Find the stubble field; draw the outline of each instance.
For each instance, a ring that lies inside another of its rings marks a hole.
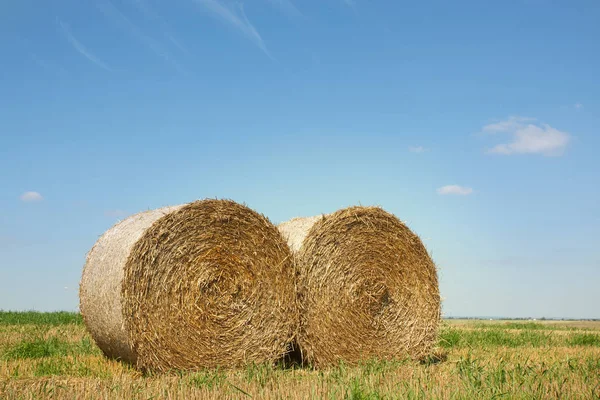
[[[355,367],[341,365],[327,370],[282,366],[255,365],[237,370],[227,369],[145,376],[125,364],[104,358],[86,331],[79,315],[72,313],[24,313],[0,312],[0,399],[98,399],[128,398],[135,399],[244,398],[267,399],[428,399],[498,398],[525,399],[559,398],[564,399],[600,398],[600,322],[590,321],[503,321],[447,320],[442,325],[436,357],[420,361],[381,362],[374,360]]]

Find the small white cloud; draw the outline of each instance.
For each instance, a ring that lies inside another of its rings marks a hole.
[[[535,118],[522,117],[518,116],[511,116],[505,120],[483,126],[482,130],[483,132],[492,134],[495,133],[509,132],[517,129],[525,123],[528,122],[534,122]]]
[[[104,212],[104,214],[106,217],[117,218],[126,216],[128,213],[126,211],[118,209],[114,209],[116,210],[108,210]]]
[[[429,150],[422,146],[409,146],[409,151],[415,153],[422,153],[428,151],[426,150]]]
[[[457,185],[447,185],[437,189],[437,193],[441,195],[469,195],[473,193],[473,189],[469,187],[465,187]]]
[[[581,109],[583,108],[583,104],[578,102],[579,103],[577,103],[573,106],[577,109]]]
[[[38,202],[42,200],[43,200],[43,196],[39,193],[34,191],[27,191],[29,192],[25,192],[20,196],[20,200],[24,202]]]
[[[492,134],[498,134],[500,133],[512,135],[512,142],[499,144],[487,150],[487,153],[494,154],[508,155],[517,154],[541,154],[547,156],[554,156],[561,155],[568,144],[570,140],[570,135],[566,132],[560,131],[547,124],[539,124],[536,119],[514,116],[505,120],[484,126],[482,129],[483,133]]]

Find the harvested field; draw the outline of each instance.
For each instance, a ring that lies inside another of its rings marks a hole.
[[[0,312],[0,399],[36,399],[40,398],[69,399],[126,398],[137,399],[160,398],[186,399],[190,398],[225,399],[259,398],[264,399],[295,399],[318,398],[341,399],[452,399],[461,398],[488,399],[494,397],[515,399],[600,398],[600,323],[586,323],[588,339],[582,342],[580,332],[545,328],[541,323],[527,324],[523,330],[505,329],[506,322],[462,321],[459,325],[452,321],[443,321],[437,352],[444,360],[429,359],[424,362],[405,360],[390,362],[372,360],[356,366],[338,365],[318,371],[305,368],[285,368],[268,364],[251,365],[237,369],[207,369],[191,372],[144,375],[127,364],[105,358],[86,331],[78,314],[63,324],[54,323],[51,314],[39,314],[40,323],[32,315],[26,323],[18,323],[13,319],[5,320]],[[573,322],[552,324],[557,327],[569,328]]]

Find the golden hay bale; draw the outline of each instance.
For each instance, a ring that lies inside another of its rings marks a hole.
[[[204,200],[188,204],[140,213],[115,225],[100,238],[88,255],[80,286],[80,309],[87,327],[96,342],[107,356],[125,360],[144,370],[195,369],[220,366],[230,367],[250,363],[274,362],[284,355],[295,331],[297,314],[294,287],[294,273],[290,250],[275,227],[267,218],[246,207],[229,200]]]
[[[300,326],[297,342],[305,360],[316,367],[331,366],[341,361],[352,364],[371,359],[421,358],[429,354],[435,344],[440,317],[440,299],[436,268],[420,239],[395,216],[377,207],[350,207],[325,216],[293,219],[282,224],[278,228],[295,254],[297,273],[297,287],[300,310]]]

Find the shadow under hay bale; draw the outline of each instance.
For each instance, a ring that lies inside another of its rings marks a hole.
[[[399,359],[408,357],[418,360],[429,355],[436,343],[440,314],[440,298],[436,268],[420,239],[395,216],[377,207],[350,207],[322,217],[296,218],[282,224],[278,228],[295,254],[297,273],[297,288],[300,311],[300,326],[297,342],[307,362],[317,367],[337,365],[341,361],[352,365],[368,359]]]
[[[80,286],[80,308],[86,325],[95,341],[107,356],[121,359],[148,371],[188,370],[216,367],[232,367],[253,363],[277,362],[285,353],[296,329],[297,314],[291,254],[287,245],[267,218],[244,206],[228,200],[204,200],[188,204],[140,213],[124,220],[106,232],[98,241],[88,255]]]

